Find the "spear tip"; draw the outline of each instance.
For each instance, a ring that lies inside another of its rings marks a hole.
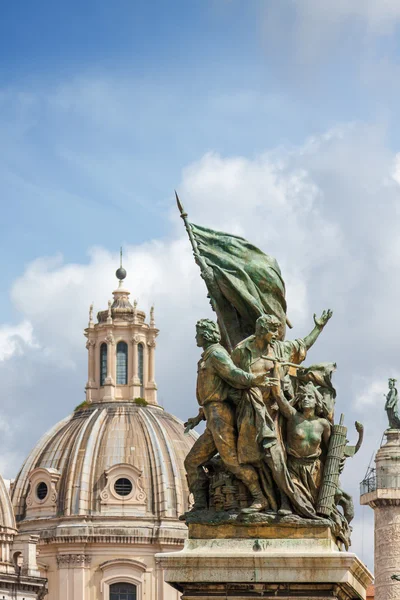
[[[175,194],[177,205],[182,217],[186,217],[187,215],[176,191],[175,189]]]

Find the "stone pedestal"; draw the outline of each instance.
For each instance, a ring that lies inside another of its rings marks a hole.
[[[320,600],[325,599],[347,600],[366,599],[366,589],[372,580],[372,575],[354,553],[339,551],[328,527],[322,526],[311,529],[297,528],[264,527],[250,531],[247,526],[242,533],[260,534],[260,537],[241,537],[229,538],[229,525],[224,538],[221,526],[217,527],[219,538],[210,538],[210,529],[199,526],[190,532],[191,537],[180,552],[157,555],[156,559],[165,573],[165,581],[183,593],[184,600],[198,600],[202,598],[210,600],[224,599],[277,598],[281,600],[298,599]],[[193,537],[203,533],[200,540]]]

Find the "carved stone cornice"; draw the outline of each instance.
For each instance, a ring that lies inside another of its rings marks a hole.
[[[57,562],[58,568],[76,568],[89,567],[91,560],[91,556],[86,554],[57,554]]]

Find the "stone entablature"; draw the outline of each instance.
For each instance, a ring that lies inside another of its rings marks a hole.
[[[30,521],[22,526],[22,530],[28,529],[40,533],[40,544],[50,545],[54,544],[66,546],[73,544],[102,544],[125,545],[155,545],[160,544],[170,546],[181,546],[187,538],[187,528],[182,522],[171,520],[161,520],[156,527],[147,519],[143,518],[141,524],[139,519],[135,519],[135,524],[130,524],[120,516],[108,516],[106,521],[103,517],[93,518],[61,518],[51,521],[46,529],[42,520]]]

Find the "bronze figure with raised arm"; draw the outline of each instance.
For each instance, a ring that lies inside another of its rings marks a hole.
[[[314,505],[303,495],[299,495],[289,475],[285,458],[285,451],[279,419],[279,408],[269,386],[264,388],[261,384],[257,395],[252,389],[249,393],[243,392],[237,408],[238,456],[241,464],[250,464],[258,468],[261,462],[265,462],[270,470],[274,482],[278,489],[278,493],[272,494],[274,504],[282,515],[289,513],[294,509],[296,513],[311,518],[316,517]],[[256,322],[255,334],[247,338],[237,345],[232,354],[232,359],[237,366],[248,372],[258,375],[265,374],[272,377],[276,364],[287,364],[284,368],[286,372],[288,363],[295,366],[304,360],[308,350],[315,342],[325,325],[332,316],[332,312],[328,309],[318,320],[314,314],[315,327],[308,336],[292,341],[279,341],[280,321],[273,315],[262,315]]]

